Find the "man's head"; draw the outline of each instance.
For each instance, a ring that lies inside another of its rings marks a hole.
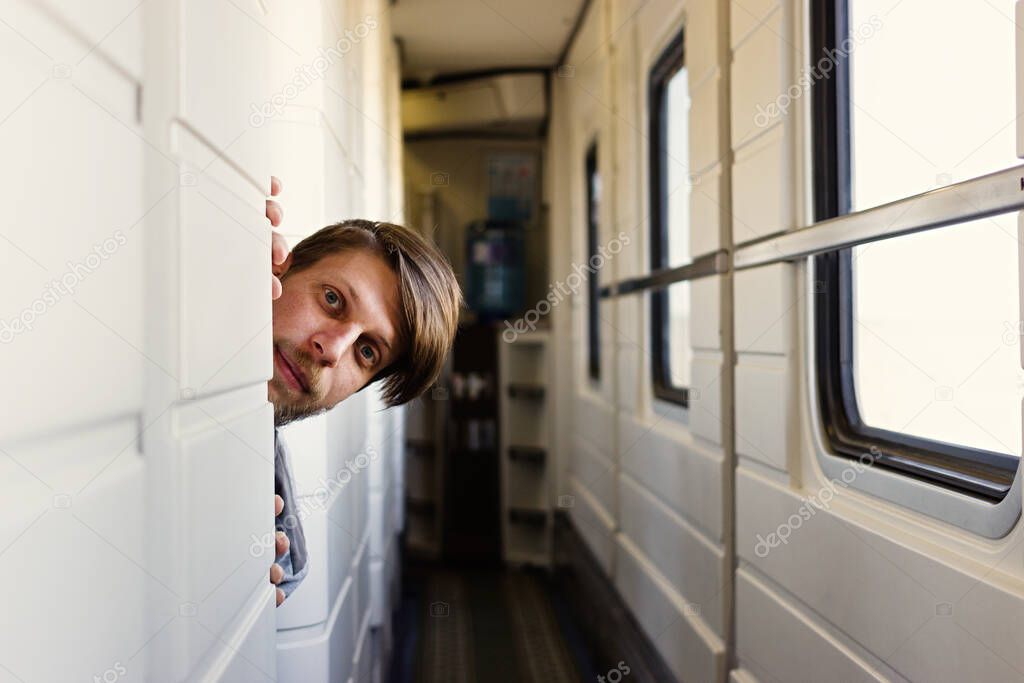
[[[274,403],[276,426],[327,410],[373,381],[383,380],[383,398],[390,407],[414,399],[436,380],[455,335],[462,294],[448,262],[435,246],[410,229],[393,224],[351,219],[325,228],[299,242],[284,263],[282,277],[283,293],[273,304],[274,374],[269,384],[269,399]]]

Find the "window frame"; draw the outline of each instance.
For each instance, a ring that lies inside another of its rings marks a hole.
[[[863,422],[858,407],[855,383],[853,324],[853,280],[852,249],[846,248],[813,257],[814,324],[813,335],[818,405],[824,444],[831,453],[853,460],[870,453],[872,462],[881,468],[991,504],[999,504],[1011,494],[1021,459],[1013,456],[869,426]],[[849,103],[849,58],[844,56],[837,59],[831,78],[818,80],[812,88],[813,183],[815,222],[850,213],[852,205],[851,134]],[[849,0],[813,4],[811,11],[812,55],[835,47],[849,32]]]
[[[667,124],[665,90],[670,79],[685,67],[684,29],[680,29],[655,61],[649,73],[648,86],[649,141],[648,150],[649,176],[650,240],[650,272],[667,269],[666,258],[668,238],[667,213]],[[671,347],[668,305],[669,297],[666,287],[650,290],[652,380],[653,392],[656,398],[689,408],[689,388],[671,383]]]
[[[588,146],[585,157],[585,166],[587,233],[587,253],[588,263],[597,254],[600,222],[598,202],[601,198],[594,193],[594,177],[600,178],[598,162],[598,141],[596,136]],[[588,319],[587,323],[588,353],[588,374],[591,381],[599,382],[601,378],[600,317],[600,288],[597,272],[588,279]]]

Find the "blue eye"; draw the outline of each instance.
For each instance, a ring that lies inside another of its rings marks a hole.
[[[362,355],[366,360],[373,361],[375,357],[375,353],[372,347],[368,345],[363,345],[360,349]],[[368,356],[366,353],[362,353],[364,351],[368,351],[369,352]]]
[[[333,306],[340,302],[340,298],[337,293],[330,289],[325,289],[325,300],[329,305]]]

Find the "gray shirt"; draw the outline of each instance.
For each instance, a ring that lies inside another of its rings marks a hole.
[[[281,496],[284,502],[284,508],[276,520],[276,530],[285,532],[290,542],[289,550],[275,560],[284,569],[284,576],[278,587],[284,591],[286,598],[295,590],[308,572],[308,557],[306,543],[298,503],[294,491],[289,452],[287,446],[275,427],[275,493]]]

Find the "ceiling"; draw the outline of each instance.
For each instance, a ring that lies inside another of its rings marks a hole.
[[[392,25],[403,46],[403,79],[426,83],[440,76],[500,69],[555,66],[571,34],[585,0],[397,0],[392,8]]]

